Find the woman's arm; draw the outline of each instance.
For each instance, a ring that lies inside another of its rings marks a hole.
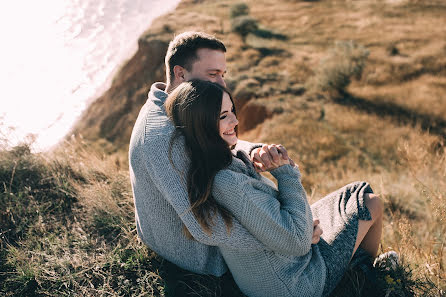
[[[245,174],[227,169],[219,172],[214,180],[213,195],[217,202],[229,210],[249,232],[267,247],[274,251],[286,254],[300,256],[310,252],[313,231],[313,220],[310,207],[300,180],[300,173],[297,167],[289,165],[284,165],[270,172],[278,180],[279,196],[275,197],[274,190],[262,182]]]

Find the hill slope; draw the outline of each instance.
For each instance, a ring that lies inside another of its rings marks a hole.
[[[442,100],[446,85],[446,40],[437,37],[445,36],[444,15],[446,8],[440,1],[424,4],[419,1],[363,1],[359,2],[341,1],[302,2],[298,1],[263,1],[247,2],[250,7],[250,13],[258,22],[262,31],[270,34],[249,34],[244,38],[231,31],[232,20],[229,16],[230,8],[234,1],[215,2],[209,1],[183,1],[175,11],[154,21],[153,26],[138,40],[138,52],[126,62],[113,81],[112,87],[90,106],[76,125],[73,133],[81,133],[89,139],[105,138],[119,147],[128,142],[133,122],[146,98],[146,94],[152,82],[164,79],[163,57],[169,40],[177,33],[187,30],[202,30],[214,34],[225,42],[228,48],[228,84],[234,89],[238,86],[251,86],[252,90],[240,97],[245,101],[253,98],[272,101],[277,94],[294,97],[302,92],[297,85],[307,83],[316,76],[320,62],[334,46],[335,41],[352,40],[366,47],[370,54],[361,78],[349,88],[349,98],[335,98],[335,102],[342,105],[354,105],[359,110],[389,117],[397,124],[420,124],[423,129],[445,136],[446,122],[446,102]],[[262,113],[269,116],[275,111],[273,107]],[[263,119],[255,119],[256,124]],[[298,97],[310,97],[306,94]]]

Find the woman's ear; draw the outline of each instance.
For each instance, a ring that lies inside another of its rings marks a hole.
[[[178,65],[175,65],[173,69],[174,75],[175,80],[178,84],[184,82],[185,80],[185,70],[182,66]]]

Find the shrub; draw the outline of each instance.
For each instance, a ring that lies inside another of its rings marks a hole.
[[[315,78],[313,82],[314,86],[319,90],[324,91],[332,91],[343,92],[350,83],[352,78],[360,78],[366,62],[369,52],[364,46],[358,44],[353,41],[338,41],[327,57],[322,60],[319,67],[316,72]]]
[[[76,201],[74,190],[67,182],[68,178],[72,178],[77,174],[68,166],[56,163],[47,162],[41,155],[32,154],[28,145],[24,144],[19,146],[14,147],[9,150],[0,150],[0,184],[3,188],[0,194],[0,246],[3,241],[13,243],[26,235],[31,226],[37,222],[42,215],[44,213],[50,216],[52,220],[59,222],[64,221],[71,212],[73,203]]]
[[[241,16],[248,15],[249,13],[249,7],[244,3],[238,3],[232,6],[231,7],[230,12],[230,16],[231,18],[235,18]]]
[[[253,18],[249,16],[241,16],[234,18],[232,21],[232,31],[237,33],[244,37],[250,33],[255,32],[258,28],[258,21]]]
[[[287,36],[283,34],[279,33],[275,33],[274,31],[268,29],[262,28],[263,29],[259,29],[254,32],[253,33],[258,37],[266,39],[274,39],[283,40],[287,40]]]

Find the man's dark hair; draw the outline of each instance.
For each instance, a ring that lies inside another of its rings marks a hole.
[[[178,65],[191,72],[192,65],[198,58],[196,53],[198,49],[204,48],[226,52],[226,48],[222,42],[213,36],[202,32],[187,31],[178,35],[170,42],[166,55],[165,60],[167,75],[167,80],[170,82],[174,80],[174,73],[173,69],[175,65]]]

